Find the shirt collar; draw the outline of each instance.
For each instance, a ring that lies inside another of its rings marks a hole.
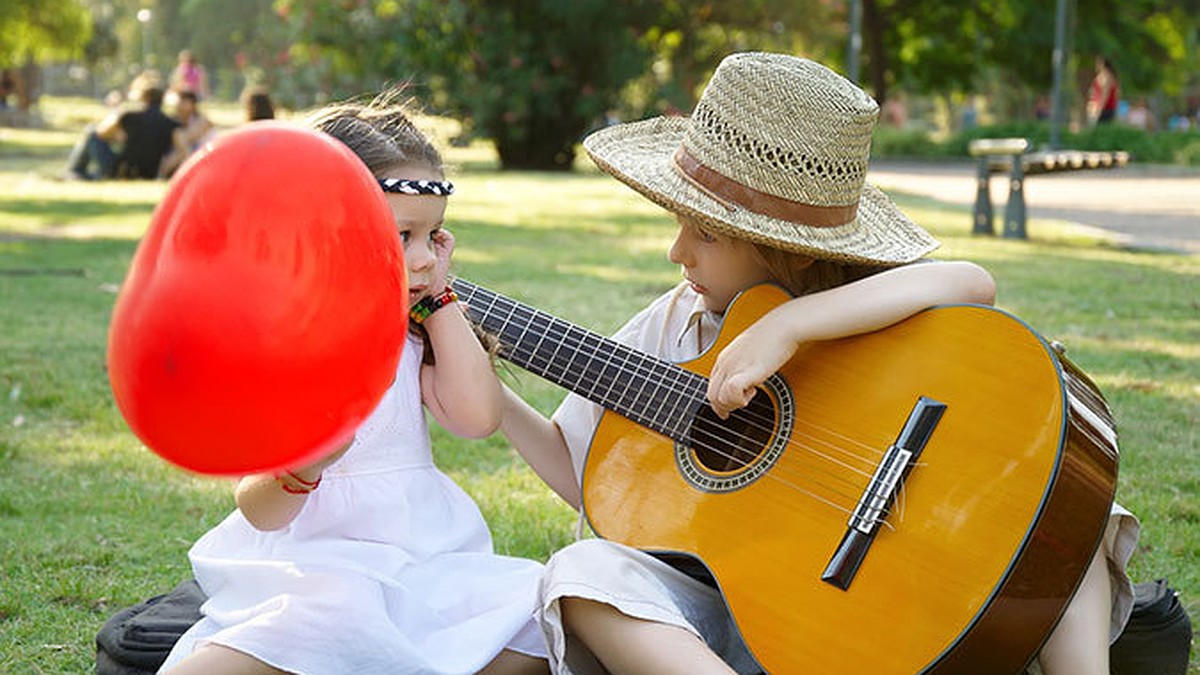
[[[715,340],[721,320],[721,315],[706,309],[703,296],[696,295],[682,330],[677,338],[677,345],[683,346],[686,340],[694,340],[697,354],[702,353]]]

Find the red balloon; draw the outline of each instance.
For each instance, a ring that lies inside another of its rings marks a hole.
[[[169,186],[136,253],[115,305],[108,343],[109,376],[116,403],[133,432],[154,452],[183,468],[212,475],[239,475],[305,466],[337,448],[373,409],[393,380],[407,329],[407,286],[402,244],[390,209],[374,177],[349,149],[327,135],[278,122],[255,122],[223,136],[184,166]]]

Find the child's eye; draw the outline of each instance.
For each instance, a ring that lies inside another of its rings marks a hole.
[[[696,230],[701,240],[708,243],[716,242],[716,237],[712,234],[706,230],[702,228],[697,228]]]
[[[409,242],[410,234],[408,231],[400,231],[400,235],[402,243],[406,244]]]

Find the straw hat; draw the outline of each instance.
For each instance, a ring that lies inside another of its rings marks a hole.
[[[847,262],[902,263],[920,259],[939,245],[934,238],[904,215],[884,193],[865,182],[872,134],[879,111],[877,103],[857,86],[818,63],[784,54],[741,53],[726,57],[717,68],[691,117],[662,117],[605,128],[586,137],[583,145],[598,166],[668,210],[698,220],[715,231],[786,250]]]

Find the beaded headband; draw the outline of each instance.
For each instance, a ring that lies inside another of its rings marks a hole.
[[[390,179],[380,179],[378,183],[384,192],[417,195],[430,195],[447,196],[454,193],[454,185],[448,181],[417,180],[388,178]]]

